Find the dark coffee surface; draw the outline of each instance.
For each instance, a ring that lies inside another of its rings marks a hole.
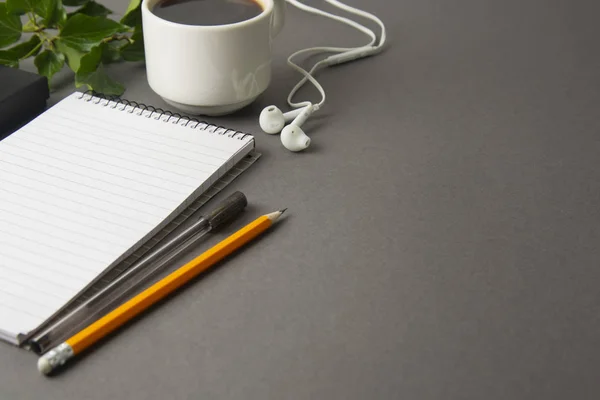
[[[250,19],[258,15],[262,12],[261,6],[256,2],[252,0],[164,0],[159,2],[153,7],[152,12],[159,17],[166,20],[177,23],[191,25],[222,25],[235,23]]]

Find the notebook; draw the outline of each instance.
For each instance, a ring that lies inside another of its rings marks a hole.
[[[18,345],[18,337],[36,329],[72,299],[100,274],[126,259],[172,221],[254,149],[254,138],[249,134],[199,121],[167,111],[121,99],[76,91],[0,142],[0,338]]]

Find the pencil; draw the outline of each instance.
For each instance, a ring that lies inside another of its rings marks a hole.
[[[285,209],[261,216],[211,248],[163,278],[71,337],[61,344],[52,349],[38,359],[38,370],[42,373],[47,375],[64,364],[73,357],[79,354],[124,324],[185,284],[268,229],[283,213]]]

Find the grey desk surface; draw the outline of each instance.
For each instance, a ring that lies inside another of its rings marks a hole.
[[[600,293],[600,232],[600,68],[598,2],[557,0],[356,1],[386,20],[390,46],[383,55],[320,73],[329,97],[325,109],[305,126],[314,146],[302,155],[284,151],[278,137],[261,134],[256,117],[266,104],[285,105],[285,98],[298,76],[284,65],[288,52],[313,44],[350,45],[364,40],[349,30],[289,8],[287,28],[276,42],[273,83],[253,106],[218,122],[255,133],[263,158],[229,190],[244,190],[252,203],[241,224],[273,208],[289,207],[289,217],[274,231],[119,333],[58,376],[48,380],[37,373],[34,354],[0,344],[0,399],[357,399],[374,398],[429,399],[597,399],[600,394]],[[165,104],[147,86],[143,64],[113,68],[128,85],[127,98],[161,106]],[[61,75],[52,103],[71,91],[71,75]],[[112,0],[105,2],[121,13],[126,3]],[[316,100],[311,89],[303,95]]]

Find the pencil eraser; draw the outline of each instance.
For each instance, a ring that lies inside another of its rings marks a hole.
[[[49,361],[46,357],[43,356],[38,359],[37,365],[38,369],[42,374],[47,375],[52,371],[52,367]]]

